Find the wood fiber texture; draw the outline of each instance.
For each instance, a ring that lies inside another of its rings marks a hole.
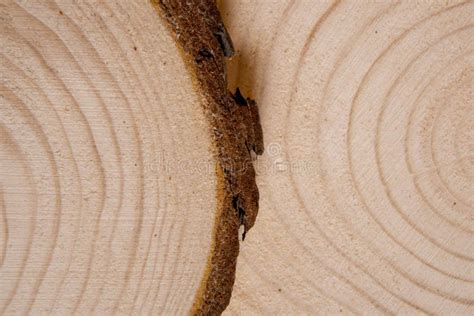
[[[405,314],[473,315],[474,311],[474,71],[474,1],[340,1],[220,0],[219,5],[221,14],[236,48],[236,53],[228,67],[230,87],[237,87],[258,100],[266,147],[265,153],[256,165],[257,179],[261,200],[258,220],[240,252],[232,300],[224,315]]]
[[[55,315],[88,314],[219,314],[229,302],[234,281],[236,260],[239,250],[239,226],[244,225],[244,235],[254,223],[258,208],[258,194],[250,151],[262,154],[263,146],[256,103],[238,93],[232,95],[227,89],[224,57],[232,56],[233,48],[213,1],[186,1],[152,2],[147,0],[125,1],[90,0],[86,1],[6,1],[0,3],[0,314],[51,314]]]
[[[474,2],[462,0],[367,1],[351,0],[217,0],[187,0],[79,1],[57,0],[0,1],[0,314],[65,315],[74,314],[197,315],[353,315],[474,315],[474,291]]]

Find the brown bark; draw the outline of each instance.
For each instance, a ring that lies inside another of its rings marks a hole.
[[[259,194],[255,181],[255,172],[252,164],[251,150],[258,154],[263,154],[263,138],[255,101],[243,98],[239,91],[234,95],[228,91],[225,58],[233,55],[233,45],[213,0],[187,1],[163,1],[154,2],[160,12],[169,22],[182,48],[189,67],[196,77],[197,87],[202,94],[208,119],[214,132],[214,142],[217,148],[220,173],[223,178],[222,214],[216,218],[216,228],[213,252],[211,256],[208,279],[203,280],[203,296],[198,295],[194,308],[196,314],[208,315],[221,313],[229,303],[235,278],[235,269],[239,248],[238,230],[240,225],[244,225],[243,240],[248,230],[253,226],[257,215]]]

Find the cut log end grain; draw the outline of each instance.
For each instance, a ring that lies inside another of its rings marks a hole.
[[[232,299],[225,314],[474,314],[474,198],[473,24],[473,1],[378,1],[218,0],[225,26],[212,0],[180,1],[36,1],[2,1],[0,11],[0,314],[151,314],[220,313],[228,303],[235,277]],[[263,144],[256,106],[251,99],[258,100],[267,149],[254,170],[251,153],[263,153]],[[243,224],[245,233],[253,226],[239,254],[238,228]],[[255,173],[261,194],[259,220],[255,222],[259,195],[254,179]]]
[[[392,314],[474,314],[474,74],[473,69],[474,5],[473,1],[340,1],[220,0],[220,10],[237,51],[228,68],[230,86],[239,88],[257,99],[267,148],[257,166],[257,181],[261,196],[259,218],[239,256],[232,300],[225,313],[232,315]]]
[[[184,26],[173,10],[145,0],[113,2],[99,1],[74,2],[52,1],[3,2],[0,6],[0,275],[0,314],[172,314],[221,312],[229,302],[239,245],[238,227],[243,224],[246,232],[253,226],[258,207],[258,193],[249,151],[262,151],[261,130],[257,130],[247,121],[257,113],[252,99],[238,105],[226,86],[224,58],[233,54],[233,46],[212,1],[202,1],[193,22]],[[182,41],[197,24],[202,23],[196,43],[188,44]],[[185,1],[179,1],[180,8],[184,10]]]

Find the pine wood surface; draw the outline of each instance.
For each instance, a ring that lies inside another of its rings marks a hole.
[[[229,315],[363,314],[419,314],[466,315],[474,313],[474,170],[473,39],[474,5],[472,1],[278,1],[222,0],[219,4],[225,22],[237,49],[237,55],[229,66],[233,86],[237,86],[258,101],[267,152],[257,164],[257,182],[261,194],[259,215],[254,227],[241,247],[232,301],[225,314]]]
[[[219,0],[218,4],[237,53],[227,64],[231,92],[237,87],[258,102],[265,143],[265,154],[256,163],[261,208],[255,224],[241,245],[232,300],[224,315],[399,314],[447,314],[468,315],[474,313],[474,172],[473,41],[474,3],[470,1],[408,1]],[[148,314],[171,315],[188,313],[198,293],[208,260],[217,208],[215,162],[209,127],[191,74],[169,29],[148,1],[4,1],[0,1],[0,314],[83,314]]]
[[[189,312],[202,279],[208,258],[216,209],[215,159],[211,147],[211,137],[199,99],[176,43],[164,21],[159,17],[149,1],[0,1],[0,192],[0,315],[138,314],[185,314]]]

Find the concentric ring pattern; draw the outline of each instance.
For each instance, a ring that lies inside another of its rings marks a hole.
[[[242,246],[233,298],[227,312],[231,314],[312,314],[316,313],[395,314],[474,314],[474,142],[473,71],[474,5],[472,1],[303,1],[221,1],[222,10],[235,44],[240,50],[231,67],[233,82],[259,102],[267,152],[258,167],[257,181],[261,191],[261,207],[257,223]]]
[[[190,309],[207,262],[216,207],[214,198],[216,189],[209,133],[201,107],[174,40],[148,1],[1,1],[0,9],[0,314],[94,314],[185,313]]]

